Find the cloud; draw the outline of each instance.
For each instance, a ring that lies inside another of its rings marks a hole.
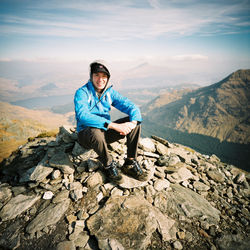
[[[2,13],[0,27],[2,34],[20,34],[42,36],[50,36],[79,38],[94,38],[102,40],[154,39],[161,36],[186,36],[194,34],[221,34],[231,32],[238,32],[242,28],[249,29],[249,14],[245,14],[246,2],[244,1],[234,4],[235,1],[227,1],[222,3],[214,1],[209,2],[193,1],[164,1],[150,0],[143,5],[139,5],[139,1],[125,1],[126,3],[114,1],[105,2],[69,1],[43,1],[40,3],[36,2],[31,6],[23,6],[25,15],[21,11],[10,14]]]
[[[186,54],[184,55],[177,55],[172,57],[173,60],[178,61],[201,61],[208,60],[208,56],[197,54]]]

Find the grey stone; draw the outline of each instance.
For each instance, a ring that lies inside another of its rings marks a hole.
[[[156,145],[156,151],[161,155],[167,155],[168,153],[168,148],[166,146],[159,142],[157,142]]]
[[[50,191],[48,191],[44,193],[42,198],[46,200],[48,200],[53,199],[51,198],[55,195]]]
[[[183,247],[180,241],[174,241],[173,245],[174,249],[178,249],[179,250],[183,249]]]
[[[22,194],[19,195],[13,198],[1,209],[0,214],[0,219],[1,217],[3,221],[9,220],[14,218],[31,207],[33,205],[40,199],[40,196],[26,196]]]
[[[64,125],[59,128],[59,132],[57,136],[62,139],[65,143],[75,142],[77,139],[77,134],[74,133],[74,128],[72,128],[72,127],[68,125]]]
[[[85,152],[90,150],[85,149],[77,142],[75,142],[74,147],[72,151],[72,154],[75,156],[81,155],[85,153]]]
[[[214,170],[210,170],[212,171],[208,171],[207,174],[210,178],[216,182],[220,182],[220,183],[224,181],[225,180],[225,176],[224,174],[219,172],[220,171]]]
[[[148,185],[148,181],[153,178],[155,170],[155,168],[153,165],[150,169],[150,170],[147,171],[148,175],[147,180],[145,181],[140,181],[123,174],[122,175],[123,181],[119,186],[123,188],[128,188],[128,189],[132,188],[141,187]]]
[[[70,197],[75,201],[76,201],[82,198],[83,196],[83,187],[81,183],[79,182],[74,182],[69,184],[70,193]]]
[[[34,181],[39,182],[44,180],[53,170],[53,168],[47,167],[43,165],[43,161],[42,163],[40,163],[36,166],[32,168],[27,170],[20,178],[19,182],[23,182]]]
[[[101,165],[100,161],[99,161],[96,159],[90,158],[92,159],[88,159],[87,164],[89,172],[92,172],[96,170],[101,167]]]
[[[57,245],[56,250],[76,250],[76,247],[74,242],[72,241],[65,241],[61,242]]]
[[[164,179],[162,180],[163,179],[159,179],[155,181],[154,185],[154,189],[159,192],[160,191],[161,191],[169,187],[170,186],[170,182]]]
[[[0,201],[1,203],[5,203],[7,201],[12,197],[12,193],[11,189],[7,186],[4,186],[0,187]]]
[[[65,153],[60,151],[56,154],[52,156],[52,157],[49,161],[50,166],[60,169],[64,174],[72,174],[74,173],[74,169],[73,164],[70,160],[68,155]]]
[[[163,240],[175,239],[176,230],[174,226],[175,221],[162,214],[162,213],[140,196],[119,197],[112,197],[106,202],[104,207],[88,219],[87,226],[91,234],[97,238],[100,249],[108,249],[108,241],[115,240],[120,247],[126,249],[145,249],[150,243],[150,239],[154,231],[158,228],[159,232],[162,234]]]
[[[155,150],[155,145],[151,139],[149,138],[140,138],[139,143],[139,147],[143,149],[145,151],[151,152],[155,152],[156,148]]]
[[[12,191],[15,197],[16,196],[20,194],[23,193],[27,190],[25,186],[14,186],[13,188],[12,186]]]
[[[250,242],[250,238],[244,238],[244,236],[239,234],[236,234],[236,235],[228,233],[223,235],[219,238],[216,241],[219,247],[219,249],[224,250],[236,250],[234,249],[241,250],[245,250],[249,249]]]
[[[180,167],[176,172],[171,174],[167,174],[167,178],[170,182],[175,183],[179,183],[189,179],[193,179],[194,177],[195,176],[191,173],[190,169],[189,171],[186,167]]]
[[[154,158],[158,159],[160,156],[158,154],[150,152],[144,152],[143,155],[147,157]]]
[[[56,224],[64,215],[68,208],[70,203],[70,200],[68,199],[60,203],[54,204],[50,204],[47,208],[42,211],[30,222],[26,228],[26,232],[30,234],[33,234],[38,231],[41,231],[44,227]]]
[[[97,172],[96,172],[88,178],[87,182],[86,182],[88,187],[91,188],[95,187],[96,186],[101,185],[103,184],[105,180],[105,176],[99,171]]]
[[[210,188],[211,187],[199,181],[195,181],[193,184],[194,188],[199,191],[208,191]]]
[[[56,169],[58,170],[54,170],[52,173],[52,179],[54,180],[58,179],[61,175],[61,174],[60,170]]]
[[[89,239],[89,236],[86,231],[81,231],[83,232],[80,232],[78,236],[74,241],[76,247],[84,247],[87,243]]]
[[[220,211],[215,208],[204,198],[200,195],[189,189],[181,186],[178,184],[171,184],[171,190],[167,191],[163,191],[156,194],[154,202],[155,206],[159,208],[163,213],[169,213],[181,215],[184,215],[189,218],[198,218],[202,216],[206,216],[208,222],[212,224],[217,224],[220,219]]]
[[[13,221],[2,233],[1,231],[0,244],[0,248],[3,249],[17,249],[20,245],[20,241],[21,237],[20,233],[23,226],[20,222],[21,221]]]

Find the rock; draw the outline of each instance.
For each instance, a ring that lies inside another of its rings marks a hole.
[[[76,135],[73,131],[75,130],[70,126],[66,125],[64,125],[59,128],[59,132],[58,137],[63,139],[62,140],[66,143],[75,142],[77,139],[77,133]]]
[[[224,181],[225,179],[225,178],[224,174],[221,173],[215,170],[214,171],[212,170],[213,171],[208,171],[207,174],[210,178],[216,182],[220,182],[220,183]]]
[[[25,195],[21,194],[13,198],[1,209],[0,214],[0,218],[4,221],[8,220],[13,219],[20,214],[28,209],[37,202],[40,198],[39,196],[27,196]]]
[[[76,247],[81,247],[79,248],[83,247],[81,248],[85,247],[85,246],[87,243],[89,239],[89,237],[86,231],[81,231],[83,232],[80,232],[78,236],[74,241]]]
[[[144,151],[149,152],[155,152],[156,148],[155,150],[155,145],[151,139],[149,138],[140,138],[139,143],[139,147],[143,149]]]
[[[167,174],[167,178],[170,182],[175,183],[179,183],[189,179],[193,179],[194,177],[195,176],[191,173],[190,169],[189,171],[186,167],[180,167],[176,172],[171,174]]]
[[[102,185],[104,182],[105,178],[103,174],[99,171],[97,172],[96,172],[88,178],[87,182],[86,182],[88,187],[91,188],[92,188],[98,185]]]
[[[243,172],[239,172],[241,173],[238,173],[234,180],[235,183],[239,184],[243,183],[246,179],[245,174]]]
[[[58,179],[61,175],[61,174],[60,170],[54,170],[52,173],[52,179],[54,180]]]
[[[236,235],[228,233],[223,235],[218,239],[216,241],[219,247],[219,249],[224,250],[236,250],[234,249],[241,250],[245,250],[249,249],[250,241],[250,239],[249,238],[244,240],[243,236],[239,235],[241,234],[236,234]]]
[[[83,187],[81,183],[79,182],[74,182],[69,184],[70,196],[74,201],[76,201],[82,198],[83,196]]]
[[[169,187],[170,186],[170,182],[164,179],[162,180],[163,179],[159,179],[155,181],[154,185],[154,189],[159,192],[160,191],[161,191]]]
[[[44,163],[39,163],[38,165],[32,168],[27,170],[20,178],[19,181],[20,183],[24,182],[33,181],[40,182],[44,180],[53,170],[53,168],[47,167],[42,164]]]
[[[25,186],[14,186],[16,187],[12,187],[12,191],[15,197],[16,196],[20,194],[23,193],[27,190]]]
[[[174,241],[173,245],[174,249],[178,249],[179,250],[183,249],[183,247],[180,241]]]
[[[92,172],[96,170],[102,166],[101,162],[99,160],[95,159],[88,159],[87,163],[89,172]]]
[[[12,224],[3,231],[5,232],[1,232],[0,243],[0,248],[3,249],[17,249],[20,245],[20,240],[21,238],[20,233],[23,226],[22,225],[19,221],[14,221],[16,222],[10,223]]]
[[[145,181],[139,181],[126,175],[122,174],[123,179],[123,183],[119,184],[120,187],[129,189],[131,188],[142,187],[147,185],[148,181],[149,180],[153,178],[155,170],[155,167],[151,167],[151,169],[147,171],[148,175],[148,179]]]
[[[46,200],[48,200],[53,199],[51,198],[55,195],[50,191],[46,191],[48,192],[45,192],[42,198]]]
[[[64,241],[62,242],[61,242],[57,245],[56,250],[76,250],[76,247],[73,241]]]
[[[143,155],[147,157],[155,158],[159,158],[159,155],[151,152],[144,152]]]
[[[125,197],[119,197],[111,197],[106,203],[102,209],[88,219],[87,226],[91,234],[96,236],[100,249],[109,249],[109,242],[113,240],[119,245],[120,249],[124,248],[125,249],[145,249],[150,243],[150,239],[153,232],[158,228],[162,235],[164,240],[175,239],[174,221],[161,213],[143,198],[135,196]]]
[[[217,224],[220,219],[220,211],[210,205],[210,203],[204,198],[198,194],[187,188],[182,187],[178,184],[171,184],[170,186],[172,190],[170,191],[165,191],[161,193],[156,194],[154,202],[155,206],[160,209],[161,213],[176,213],[180,215],[183,215],[189,218],[198,218],[203,215],[206,216],[207,220],[210,224]]]
[[[77,142],[75,142],[74,147],[72,151],[72,153],[74,156],[78,156],[84,154],[86,151],[90,151],[86,149],[85,149]]]
[[[211,188],[209,186],[199,181],[195,181],[193,184],[194,188],[199,191],[207,191]]]
[[[50,225],[53,225],[57,223],[65,213],[69,207],[70,201],[69,199],[66,200],[60,203],[54,204],[50,204],[47,208],[42,211],[30,222],[26,228],[26,232],[30,234],[34,234],[35,232],[40,231],[44,228]]]
[[[59,169],[65,174],[73,174],[74,172],[74,168],[72,163],[69,158],[69,157],[66,153],[62,152],[58,152],[57,154],[53,155],[51,159],[49,161],[50,166],[55,167]]]
[[[3,186],[1,187],[0,188],[0,202],[3,203],[4,203],[9,200],[12,196],[12,192],[10,188],[8,187],[10,186]]]
[[[159,142],[157,142],[156,145],[156,151],[161,155],[167,155],[168,153],[168,148],[166,146]]]

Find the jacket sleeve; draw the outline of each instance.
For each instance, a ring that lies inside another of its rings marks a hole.
[[[80,127],[82,126],[87,127],[93,127],[102,129],[106,130],[108,129],[104,126],[106,122],[108,125],[111,121],[95,114],[92,114],[89,109],[88,99],[88,95],[85,90],[79,89],[78,89],[75,94],[74,101],[76,118],[77,122]]]
[[[122,112],[126,113],[129,117],[131,122],[132,121],[137,121],[141,122],[142,120],[142,118],[140,110],[134,103],[127,98],[123,96],[118,92],[113,89],[111,90],[112,106],[113,106]]]

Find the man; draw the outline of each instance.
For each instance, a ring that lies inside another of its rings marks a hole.
[[[146,180],[147,176],[142,170],[136,159],[137,153],[138,142],[140,135],[142,118],[139,108],[134,105],[129,99],[124,97],[116,91],[109,85],[110,73],[105,63],[101,61],[96,61],[90,64],[90,80],[83,86],[76,91],[74,100],[77,125],[78,138],[79,142],[84,148],[93,149],[96,151],[104,167],[104,171],[109,180],[118,183],[122,183],[122,177],[117,169],[117,163],[114,161],[109,153],[107,144],[114,142],[123,138],[126,136],[127,140],[127,158],[121,169],[124,173],[141,181]],[[129,116],[111,123],[109,112],[111,108],[111,105]]]

